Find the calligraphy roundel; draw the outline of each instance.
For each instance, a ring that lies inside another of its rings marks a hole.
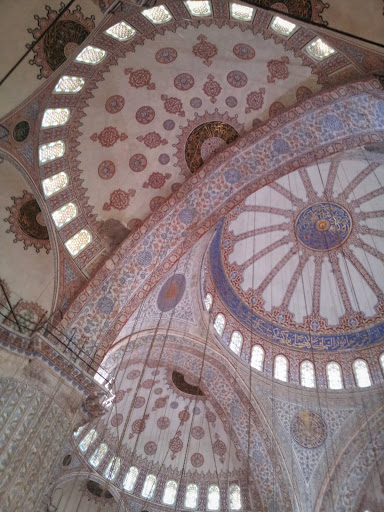
[[[175,307],[179,303],[182,298],[185,291],[186,284],[186,280],[184,274],[175,274],[168,279],[162,287],[159,293],[157,301],[157,305],[160,311],[165,312],[169,311]]]
[[[291,424],[291,434],[294,440],[301,446],[308,448],[317,448],[323,444],[327,435],[327,427],[325,422],[321,415],[311,411],[303,410],[296,413]]]

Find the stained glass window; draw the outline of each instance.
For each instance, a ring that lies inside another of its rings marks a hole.
[[[156,24],[160,24],[168,22],[172,17],[170,13],[163,4],[146,10],[142,11],[142,14],[153,23]]]
[[[335,50],[326,43],[320,38],[319,38],[314,41],[310,43],[306,46],[307,51],[311,56],[317,60],[322,60],[326,58],[335,53]]]
[[[384,354],[383,352],[380,356],[379,361],[380,359],[380,363],[383,373],[384,371]]]
[[[51,214],[55,223],[56,227],[60,228],[68,223],[77,216],[78,211],[76,205],[72,203],[68,203]]]
[[[272,21],[271,26],[272,29],[276,32],[284,36],[288,36],[292,34],[295,30],[297,27],[295,24],[288,21],[278,16],[275,16]]]
[[[89,431],[81,442],[80,441],[79,448],[80,450],[85,453],[89,447],[91,443],[95,441],[98,435],[95,429],[93,429]]]
[[[84,429],[85,428],[84,426],[80,426],[73,434],[73,435],[76,439]]]
[[[233,511],[241,510],[242,506],[241,499],[241,494],[240,487],[236,484],[234,484],[229,487],[229,508],[232,512]]]
[[[250,7],[234,3],[231,3],[231,16],[236,19],[243,21],[251,21],[253,16],[254,9]]]
[[[65,145],[63,141],[59,140],[57,141],[42,145],[39,148],[39,159],[41,165],[49,161],[59,158],[63,156],[65,151]]]
[[[119,471],[121,462],[120,457],[113,457],[108,465],[107,469],[105,471],[104,476],[108,479],[112,481],[115,479]]]
[[[185,2],[185,4],[192,16],[207,16],[211,14],[211,6],[209,1],[207,0],[197,1],[199,0],[189,0]]]
[[[356,381],[358,387],[362,388],[367,387],[371,387],[372,383],[367,362],[362,359],[356,359],[353,363],[353,368],[354,374]]]
[[[65,188],[68,184],[69,179],[65,172],[61,172],[42,181],[45,197],[49,197],[61,190]]]
[[[243,338],[240,332],[236,331],[235,330],[232,334],[230,342],[229,347],[235,354],[239,355],[241,351],[243,340]]]
[[[279,380],[286,382],[287,382],[288,378],[288,362],[285,356],[281,355],[279,355],[275,357],[274,371],[274,377]]]
[[[92,466],[96,468],[98,467],[102,460],[105,456],[108,450],[108,446],[105,443],[101,443],[90,458],[89,461]]]
[[[156,479],[155,475],[151,474],[148,474],[146,478],[144,484],[141,495],[145,498],[150,500],[153,496],[155,489],[156,483]]]
[[[77,233],[65,243],[68,250],[72,256],[75,256],[81,251],[90,243],[92,239],[91,235],[88,230],[83,229]]]
[[[252,349],[251,360],[251,366],[256,369],[260,371],[264,370],[263,369],[264,361],[264,352],[263,348],[259,345],[255,345]]]
[[[197,507],[198,499],[198,486],[195,484],[188,484],[186,491],[184,506],[187,508],[193,509]]]
[[[88,46],[84,48],[76,58],[76,61],[81,62],[88,64],[93,64],[93,65],[97,64],[105,57],[106,53],[105,51],[99,48],[88,45]]]
[[[173,480],[169,480],[166,484],[164,491],[163,499],[163,503],[168,505],[172,505],[175,503],[177,491],[177,483]]]
[[[329,362],[326,367],[326,371],[328,383],[328,387],[331,389],[341,389],[343,388],[343,384],[341,368],[339,364],[335,362]]]
[[[310,388],[315,388],[316,386],[315,372],[314,365],[311,361],[306,360],[301,363],[300,368],[300,381],[302,386]]]
[[[209,293],[208,292],[204,300],[205,309],[209,312],[212,306],[213,300],[213,298],[211,294]]]
[[[219,335],[222,335],[224,331],[226,320],[225,322],[225,318],[223,314],[219,313],[219,315],[218,313],[214,322],[214,326],[216,330]]]
[[[220,491],[218,486],[216,485],[210,485],[208,489],[207,502],[207,509],[212,511],[219,510],[220,502]]]
[[[54,91],[56,93],[76,93],[80,91],[84,85],[85,81],[82,77],[69,76],[64,75],[60,79],[56,85]]]
[[[131,466],[125,478],[123,485],[124,489],[128,492],[133,492],[139,472],[136,466]]]
[[[27,331],[31,331],[38,321],[38,317],[36,313],[34,311],[28,310],[22,310],[19,314],[19,323],[21,330],[22,333],[26,333]]]
[[[42,127],[44,128],[64,125],[69,119],[70,113],[69,109],[65,108],[56,108],[54,109],[47,109],[45,110],[42,122]]]
[[[136,32],[136,30],[125,22],[123,21],[122,21],[114,25],[107,30],[106,29],[106,34],[107,34],[114,38],[119,40],[120,41],[125,41],[134,36]]]

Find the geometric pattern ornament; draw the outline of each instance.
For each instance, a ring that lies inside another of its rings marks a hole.
[[[305,448],[317,448],[323,444],[327,435],[327,426],[321,415],[311,411],[303,410],[296,413],[291,424],[291,434],[294,440],[301,446]]]
[[[309,206],[300,213],[296,221],[296,234],[298,239],[302,244],[310,249],[317,251],[324,251],[336,248],[343,244],[351,233],[352,227],[352,221],[348,212],[340,205],[333,203],[324,202]]]

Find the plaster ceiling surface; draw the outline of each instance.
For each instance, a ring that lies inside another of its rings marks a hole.
[[[383,314],[384,211],[383,206],[384,161],[381,153],[369,153],[362,148],[353,152],[341,154],[327,161],[295,171],[251,195],[230,213],[215,234],[210,249],[211,276],[221,298],[235,317],[246,323],[244,312],[248,308],[260,319],[257,328],[266,335],[283,342],[289,339],[297,346],[308,346],[307,335],[312,333],[314,346],[333,349],[354,344],[358,346],[376,342],[382,328]],[[332,337],[338,334],[346,337],[333,344]],[[365,331],[374,325],[378,328],[374,331]],[[239,304],[246,305],[243,313]]]
[[[1,263],[0,278],[5,287],[8,296],[17,313],[22,314],[27,310],[37,321],[45,311],[51,312],[54,290],[54,260],[45,219],[31,189],[19,172],[10,162],[5,160],[0,165],[1,171],[0,209],[1,215],[0,248],[0,259]]]
[[[114,218],[126,224],[135,219],[144,220],[152,211],[156,210],[170,193],[176,190],[190,173],[187,162],[188,156],[198,162],[193,171],[226,145],[232,133],[236,137],[272,115],[271,105],[278,101],[283,109],[297,102],[297,89],[304,85],[307,95],[322,88],[317,83],[318,78],[309,65],[303,65],[302,59],[273,40],[237,27],[211,25],[189,26],[148,39],[113,66],[93,92],[84,113],[78,139],[79,167],[89,201],[99,221]],[[215,121],[225,124],[218,129],[210,126],[202,133],[189,134],[198,126]]]

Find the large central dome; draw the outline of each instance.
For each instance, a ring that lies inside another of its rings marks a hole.
[[[220,297],[232,316],[255,333],[269,340],[296,347],[330,349],[363,346],[377,342],[382,334],[383,295],[384,283],[382,267],[384,258],[382,194],[384,190],[378,186],[384,176],[384,166],[376,153],[376,162],[369,161],[362,152],[357,160],[356,154],[337,158],[308,168],[300,169],[253,194],[227,216],[215,234],[210,250],[210,261],[213,281]]]

